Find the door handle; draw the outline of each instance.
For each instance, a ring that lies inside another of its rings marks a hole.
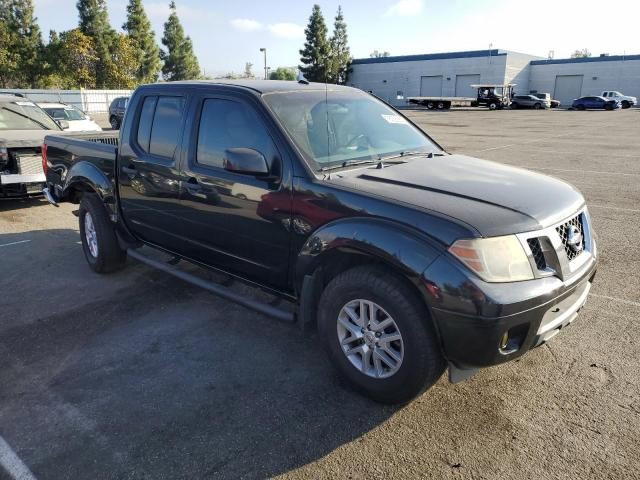
[[[136,171],[135,167],[126,167],[125,166],[121,167],[121,169],[122,172],[129,176],[134,176],[136,175]]]

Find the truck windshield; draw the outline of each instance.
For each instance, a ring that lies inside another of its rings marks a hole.
[[[0,130],[61,130],[58,126],[42,109],[31,102],[27,101],[15,101],[11,102],[0,102]]]
[[[86,115],[82,112],[74,107],[44,107],[44,109],[52,118],[57,119],[61,119],[71,121],[82,120],[86,120]]]
[[[264,93],[264,100],[294,141],[312,167],[317,170],[338,165],[354,164],[356,160],[373,160],[408,151],[414,152],[437,153],[442,152],[427,136],[382,102],[358,90],[331,90],[327,92],[323,89],[317,90]]]

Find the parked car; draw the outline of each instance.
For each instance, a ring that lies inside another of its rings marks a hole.
[[[120,129],[129,100],[129,97],[116,97],[111,103],[109,109],[109,122],[112,128],[112,129],[116,130]]]
[[[550,339],[574,320],[587,298],[597,268],[595,239],[583,196],[566,182],[526,170],[456,154],[450,154],[400,112],[359,89],[334,85],[270,81],[238,81],[222,84],[211,82],[175,82],[141,86],[134,92],[117,141],[114,133],[46,136],[47,194],[51,202],[79,202],[79,226],[83,251],[90,268],[101,274],[121,268],[127,255],[257,311],[300,324],[304,333],[314,324],[333,364],[354,386],[375,400],[391,403],[405,402],[435,383],[448,365],[451,382],[463,380],[480,368],[511,361]],[[168,263],[159,262],[138,249],[144,245],[170,253],[177,259],[222,271],[294,303],[295,313],[255,300]],[[153,171],[156,189],[170,179],[162,200],[134,188],[135,181]],[[240,186],[261,190],[242,199]]]
[[[102,131],[102,128],[96,123],[85,113],[76,107],[62,103],[38,103],[39,106],[51,117],[55,120],[65,120],[69,125],[66,130],[71,131]]]
[[[531,108],[535,109],[550,108],[551,106],[550,101],[539,98],[533,95],[517,95],[513,97],[511,104],[511,108],[515,109],[520,108]]]
[[[637,97],[623,95],[623,94],[617,91],[603,91],[601,96],[607,99],[613,99],[617,101],[621,106],[621,108],[625,109],[637,105]]]
[[[45,181],[45,177],[41,152],[44,136],[48,133],[61,131],[61,126],[66,126],[66,122],[61,120],[58,124],[44,111],[34,103],[24,97],[10,94],[0,94],[0,198],[41,195]]]
[[[572,104],[572,108],[579,110],[594,109],[599,109],[612,110],[620,108],[620,104],[616,100],[612,99],[607,99],[603,97],[595,96],[585,96],[574,100]]]
[[[561,104],[561,102],[557,100],[551,98],[551,95],[548,93],[533,93],[533,95],[548,102],[551,108],[558,108]]]

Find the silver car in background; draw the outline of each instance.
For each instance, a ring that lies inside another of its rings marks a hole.
[[[512,98],[511,107],[512,109],[521,108],[546,109],[551,107],[551,102],[547,99],[542,99],[537,97],[533,95],[516,95]]]

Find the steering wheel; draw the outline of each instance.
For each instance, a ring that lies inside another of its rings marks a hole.
[[[361,144],[360,146],[358,141],[366,139],[370,146],[370,142],[368,140],[368,135],[364,134],[359,134],[350,140],[344,147],[344,148],[348,148],[354,146],[355,146],[359,149],[361,148]]]

